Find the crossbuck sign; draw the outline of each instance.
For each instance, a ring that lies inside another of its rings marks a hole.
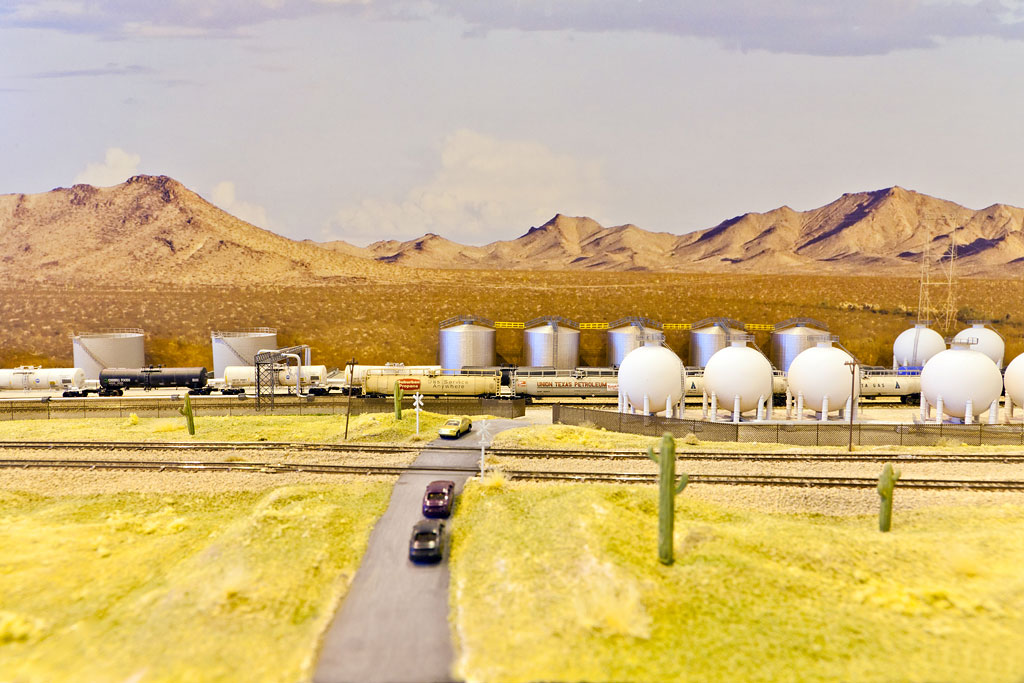
[[[420,433],[420,410],[423,404],[423,396],[418,392],[413,395],[413,405],[415,409],[416,415],[416,434],[419,435]]]

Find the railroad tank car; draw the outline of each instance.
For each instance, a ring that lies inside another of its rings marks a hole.
[[[899,397],[905,403],[912,402],[918,398],[921,391],[921,381],[920,370],[916,368],[906,368],[895,370],[871,367],[861,367],[860,395],[865,398],[892,397]]]
[[[84,371],[80,368],[43,368],[39,366],[22,366],[12,369],[0,369],[0,390],[20,390],[24,391],[41,390],[54,390],[77,391],[83,388],[86,380]]]
[[[426,371],[438,371],[442,369],[442,365],[406,365],[402,363],[394,363],[390,362],[383,365],[375,365],[347,364],[337,376],[342,381],[344,386],[361,387],[368,372],[373,371],[387,371],[419,373]]]
[[[235,389],[256,386],[256,366],[225,366],[224,371],[224,388]],[[327,368],[323,365],[301,366],[300,377],[300,387],[313,386],[321,384],[327,376]],[[296,366],[289,366],[278,370],[274,383],[279,386],[296,386]]]
[[[618,371],[613,368],[576,368],[572,370],[559,370],[549,367],[524,367],[515,370],[515,393],[533,397],[606,397],[613,398],[618,396]]]
[[[368,372],[364,378],[363,387],[364,396],[393,396],[396,382],[406,394],[417,392],[423,395],[437,396],[444,395],[477,396],[490,396],[499,395],[501,391],[501,373],[495,370],[489,373],[482,371],[474,371],[480,374],[447,374],[441,370],[420,373],[402,372]]]
[[[204,367],[174,367],[170,368],[149,366],[144,368],[106,368],[100,371],[99,383],[101,395],[120,395],[125,389],[136,388],[148,389],[159,388],[186,388],[195,393],[208,393],[208,370]]]

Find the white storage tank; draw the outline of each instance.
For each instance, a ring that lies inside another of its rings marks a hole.
[[[655,335],[661,334],[662,327],[660,323],[641,317],[625,317],[610,323],[607,335],[608,367],[618,367],[630,352],[645,345],[645,340]]]
[[[213,357],[213,377],[218,378],[224,378],[225,369],[230,366],[252,366],[255,362],[255,355],[259,350],[278,349],[277,332],[276,328],[262,327],[230,331],[211,331],[211,338]]]
[[[747,334],[732,334],[729,345],[712,355],[705,366],[703,390],[708,396],[715,395],[718,409],[733,411],[737,396],[740,401],[740,413],[758,409],[759,401],[764,400],[766,405],[771,402],[773,391],[773,372],[770,362],[760,351],[746,345],[753,337]]]
[[[72,334],[73,350],[73,365],[83,370],[86,380],[98,380],[100,371],[106,368],[141,368],[146,365],[145,360],[144,331],[137,328],[119,328],[93,333]]]
[[[0,369],[0,390],[8,389],[13,390],[81,390],[85,384],[85,372],[79,368],[42,368],[38,366],[22,366],[14,369]]]
[[[493,321],[478,316],[458,316],[441,322],[439,334],[439,363],[445,370],[456,371],[466,366],[475,366],[490,367],[496,364],[495,343],[495,327]]]
[[[1004,374],[1004,381],[1006,394],[1016,406],[1024,406],[1024,354],[1021,354],[1012,360],[1006,368]]]
[[[938,332],[929,328],[926,323],[918,323],[912,328],[906,330],[897,337],[893,345],[893,367],[922,367],[930,358],[947,349],[943,338]]]
[[[572,369],[578,367],[580,338],[579,324],[559,316],[548,316],[535,319],[526,323],[524,327],[523,352],[524,366],[533,367],[553,367],[557,369]]]
[[[712,356],[730,345],[730,338],[737,335],[747,338],[743,323],[729,318],[718,317],[706,319],[693,323],[689,337],[689,365],[695,367],[705,367]]]
[[[860,383],[859,378],[852,374],[856,368],[846,364],[855,360],[849,353],[832,345],[835,338],[830,335],[819,335],[813,338],[815,345],[805,350],[795,357],[790,364],[788,374],[788,384],[790,393],[804,409],[810,409],[822,414],[823,419],[831,412],[844,409],[852,391],[856,391]]]
[[[816,340],[823,336],[829,334],[827,325],[820,321],[808,318],[792,318],[775,324],[771,337],[771,346],[770,357],[773,367],[787,373],[791,363],[799,354],[808,349],[816,346]]]
[[[971,420],[990,408],[991,403],[999,398],[1003,388],[1002,374],[994,361],[986,354],[973,349],[974,338],[961,338],[959,334],[952,342],[951,348],[933,356],[924,366],[920,377],[922,400],[937,408],[941,398],[942,413],[954,418],[966,419],[968,400],[971,404]],[[927,409],[923,403],[922,410]]]
[[[1001,369],[1003,365],[1005,350],[1005,342],[999,334],[982,321],[971,321],[972,326],[961,331],[954,337],[954,342],[960,342],[975,338],[976,343],[970,346],[972,350],[982,353],[988,357]]]
[[[684,394],[685,380],[685,369],[682,360],[672,351],[658,342],[656,336],[652,336],[645,344],[628,353],[622,360],[618,370],[618,382],[622,408],[631,407],[638,412],[643,412],[647,397],[647,406],[651,413],[665,413],[666,407],[673,408],[679,404]]]

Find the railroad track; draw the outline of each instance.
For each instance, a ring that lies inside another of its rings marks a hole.
[[[206,472],[216,471],[253,472],[269,474],[292,473],[343,474],[378,476],[395,476],[407,473],[457,473],[474,474],[479,471],[477,467],[352,465],[254,462],[149,461],[129,460],[12,459],[11,459],[2,459],[0,469],[60,469],[177,471]],[[879,480],[872,477],[839,477],[714,474],[694,474],[689,476],[689,482],[696,484],[774,486],[824,488],[875,488]],[[503,470],[502,474],[510,479],[560,481],[655,484],[658,476],[653,473],[616,473],[602,472]],[[940,490],[956,489],[1002,491],[1024,491],[1024,480],[924,479],[901,479],[897,485],[901,488]]]
[[[253,450],[274,451],[307,451],[351,453],[356,452],[387,453],[400,453],[415,452],[423,449],[423,445],[361,444],[336,444],[305,442],[271,442],[267,441],[243,442],[115,442],[80,441],[24,442],[0,441],[0,449],[23,450],[63,450],[67,449],[117,451],[166,451],[170,450],[211,451]]]

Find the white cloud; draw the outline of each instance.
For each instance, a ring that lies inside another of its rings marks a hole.
[[[267,215],[265,207],[259,205],[238,200],[234,182],[224,181],[215,186],[211,195],[211,202],[236,217],[259,227],[268,228],[270,224]]]
[[[113,147],[107,149],[104,163],[88,163],[86,168],[76,176],[75,183],[84,183],[101,187],[106,187],[116,185],[139,173],[138,166],[142,158],[138,155],[129,153],[120,148]]]
[[[431,231],[464,243],[480,244],[517,236],[533,225],[539,225],[557,213],[592,215],[600,212],[599,198],[606,194],[601,164],[560,154],[536,142],[501,140],[468,130],[459,130],[445,139],[441,151],[441,168],[429,181],[410,190],[404,199],[394,202],[373,198],[343,208],[337,212],[328,231],[328,237],[367,242],[385,239],[410,239]]]

